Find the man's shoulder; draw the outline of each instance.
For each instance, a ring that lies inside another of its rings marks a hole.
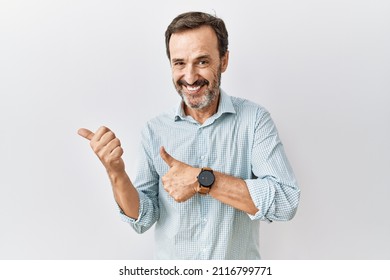
[[[263,106],[251,100],[245,98],[234,96],[229,96],[234,107],[237,113],[244,114],[253,114],[255,113],[260,115],[266,113],[268,113],[267,109]]]

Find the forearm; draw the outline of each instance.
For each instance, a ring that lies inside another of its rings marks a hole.
[[[251,197],[248,189],[246,184],[244,180],[232,176],[217,172],[214,172],[215,176],[215,181],[209,193],[212,197],[218,200],[235,208],[243,211],[249,214],[254,215],[258,210],[253,201]]]
[[[108,172],[108,173],[112,186],[114,197],[119,206],[125,214],[127,216],[134,219],[138,219],[139,209],[139,196],[138,192],[133,185],[130,179],[125,171],[119,173],[112,173]]]

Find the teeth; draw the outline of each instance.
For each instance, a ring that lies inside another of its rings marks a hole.
[[[189,86],[187,86],[187,89],[191,91],[196,91],[200,89],[200,86],[193,87]]]

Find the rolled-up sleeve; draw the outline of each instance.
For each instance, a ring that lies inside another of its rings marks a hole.
[[[252,199],[259,211],[254,215],[247,214],[253,220],[258,219],[268,221],[286,221],[292,219],[296,212],[299,203],[300,191],[291,167],[288,161],[282,144],[279,138],[277,130],[273,121],[270,115],[267,111],[263,112],[257,119],[253,142],[251,164],[252,178],[245,180]]]
[[[137,189],[139,196],[139,211],[137,219],[130,218],[119,208],[120,215],[122,220],[130,224],[137,233],[142,233],[148,230],[159,218],[159,204],[158,200],[159,178],[154,166],[151,154],[150,134],[146,126],[141,134],[142,138],[140,153],[139,154],[140,158],[135,178],[133,184]]]

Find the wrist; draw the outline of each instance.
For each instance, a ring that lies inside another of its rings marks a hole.
[[[213,170],[210,168],[205,167],[203,168],[202,168],[197,178],[198,180],[198,187],[197,192],[200,194],[205,195],[209,194],[210,191],[215,181],[215,176]]]
[[[121,184],[120,183],[126,180],[128,180],[128,176],[124,169],[122,170],[107,170],[108,175],[111,182],[113,186],[117,186]]]

